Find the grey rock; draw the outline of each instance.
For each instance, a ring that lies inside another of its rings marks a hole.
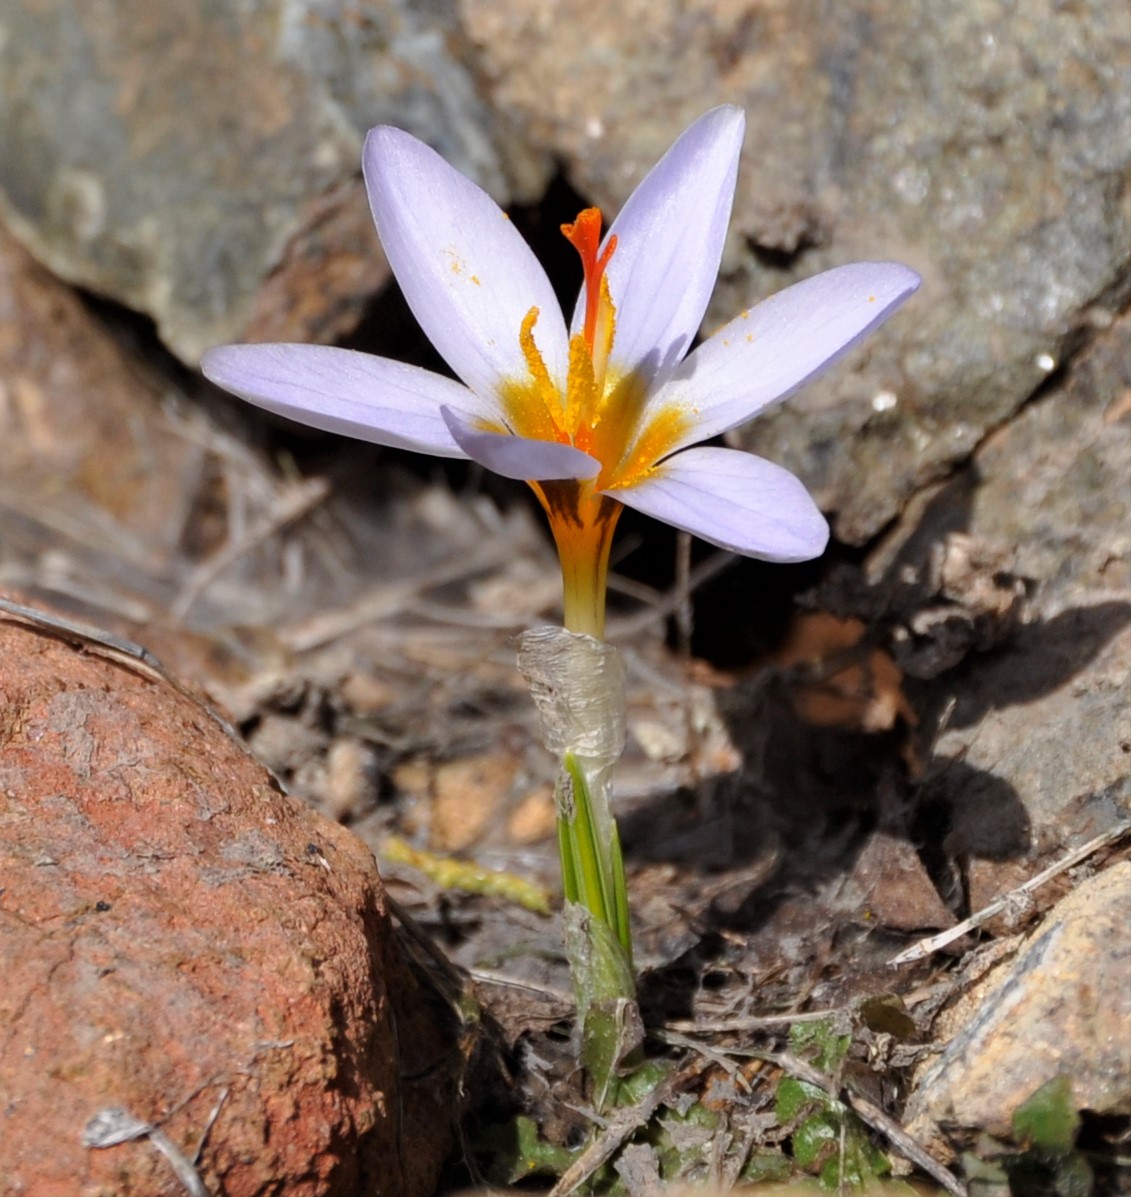
[[[613,210],[680,129],[710,105],[727,99],[745,106],[749,127],[730,247],[708,326],[802,276],[853,258],[895,258],[920,269],[926,284],[904,312],[834,373],[740,434],[741,443],[798,469],[835,517],[840,537],[861,544],[889,522],[912,491],[943,474],[1016,410],[1058,365],[1097,310],[1122,303],[1131,289],[1131,88],[1131,8],[1090,0],[1071,6],[1040,0],[1021,11],[1006,0],[973,0],[951,5],[894,5],[877,0],[779,2],[639,0],[614,8],[528,0],[461,0],[497,105],[537,145],[561,155],[579,189]]]
[[[971,903],[978,908],[1021,879],[1008,862],[1024,863],[1027,870],[1131,817],[1131,713],[1125,700],[1131,680],[1131,353],[1131,317],[1125,316],[1096,338],[1063,380],[995,433],[976,454],[971,469],[938,492],[916,534],[929,542],[958,527],[982,541],[1012,546],[1014,567],[1030,586],[1027,622],[992,654],[970,657],[957,674],[939,680],[938,697],[953,692],[957,701],[935,751],[955,767],[938,771],[937,789],[953,806],[952,850],[982,858],[970,877]]]
[[[979,1128],[998,1135],[1008,1135],[1013,1112],[1041,1086],[1062,1074],[1070,1079],[1075,1107],[1108,1114],[1131,1113],[1131,985],[1131,927],[1126,916],[1131,897],[1131,864],[1123,861],[1084,881],[1052,909],[1021,950],[1020,956],[996,967],[944,1015],[939,1029],[949,1040],[941,1056],[921,1071],[907,1115],[907,1130],[916,1138],[934,1138],[942,1126]]]
[[[1131,821],[1131,715],[1125,698],[1131,681],[1131,371],[1131,316],[1123,315],[1073,358],[1063,375],[986,440],[968,465],[945,483],[918,494],[867,562],[868,591],[848,594],[850,604],[892,635],[895,658],[916,682],[914,699],[929,760],[914,795],[932,830],[931,851],[948,859],[971,911],[981,910],[1069,852]],[[1010,933],[1035,904],[1012,902],[986,926],[994,934]],[[1033,896],[1040,908],[1056,898],[1048,886]]]
[[[953,763],[933,789],[953,806],[948,848],[959,856],[983,858],[976,884],[970,885],[972,906],[981,907],[1019,880],[1008,866],[1011,860],[1027,861],[1026,873],[1131,817],[1131,717],[1126,704],[1127,685],[1131,682],[1131,603],[1102,603],[1071,610],[1049,621],[1036,621],[1014,647],[970,668],[953,716],[954,724],[937,742],[938,760]]]
[[[1040,584],[1034,603],[1044,615],[1099,599],[1131,599],[1131,399],[1131,316],[1124,315],[1094,337],[1092,344],[1073,363],[1068,375],[989,439],[975,457],[976,484],[970,492],[968,521],[974,532],[1015,546],[1015,569]]]
[[[926,286],[903,313],[830,375],[736,436],[740,443],[797,469],[833,513],[842,539],[861,544],[892,520],[915,490],[945,474],[1010,417],[1131,293],[1131,9],[1122,4],[1037,0],[1021,13],[1006,0],[966,0],[960,5],[902,6],[867,0],[748,3],[744,0],[633,0],[618,7],[567,5],[560,0],[261,0],[194,6],[6,0],[0,14],[0,212],[27,245],[59,274],[154,316],[171,348],[189,362],[209,343],[240,338],[333,339],[348,330],[388,274],[370,225],[357,168],[365,128],[389,120],[423,137],[503,201],[536,196],[557,160],[584,194],[613,211],[680,129],[712,104],[727,99],[744,105],[750,124],[732,235],[708,327],[776,288],[847,259],[892,257],[919,268]]]
[[[508,188],[485,108],[449,43],[457,31],[445,0],[422,6],[399,0],[225,0],[209,5],[150,4],[140,0],[73,5],[63,0],[6,0],[0,11],[0,214],[40,259],[62,277],[154,316],[165,342],[190,363],[210,344],[243,337],[280,336],[328,339],[353,325],[361,302],[387,279],[360,183],[360,147],[367,128],[393,121],[432,142],[455,164],[500,194]]]

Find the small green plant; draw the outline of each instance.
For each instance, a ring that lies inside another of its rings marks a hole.
[[[1044,1084],[1016,1109],[1011,1119],[1012,1141],[1007,1143],[985,1137],[976,1150],[964,1158],[964,1168],[971,1182],[971,1193],[979,1197],[994,1197],[1006,1193],[1016,1197],[1091,1197],[1094,1190],[1094,1177],[1091,1166],[1076,1144],[1081,1122],[1069,1076],[1060,1075]]]
[[[808,1060],[823,1072],[833,1075],[839,1070],[851,1046],[851,1036],[846,1033],[838,1033],[831,1019],[822,1019],[818,1021],[792,1024],[789,1034],[789,1047],[793,1053]]]
[[[818,1177],[822,1188],[832,1191],[847,1186],[860,1188],[891,1172],[890,1160],[871,1143],[867,1129],[844,1104],[815,1084],[787,1076],[778,1085],[775,1108],[778,1123],[791,1129],[792,1156],[796,1167]],[[807,1059],[824,1072],[835,1075],[843,1062],[851,1044],[850,1035],[837,1033],[831,1020],[795,1025],[790,1031],[790,1047],[795,1054]]]
[[[1094,1178],[1090,1164],[1075,1147],[1081,1121],[1075,1102],[1070,1077],[1060,1075],[1042,1086],[1015,1111],[1012,1120],[1013,1137],[1024,1151],[1008,1170],[1012,1179],[1028,1172],[1043,1173],[1056,1197],[1092,1197]]]

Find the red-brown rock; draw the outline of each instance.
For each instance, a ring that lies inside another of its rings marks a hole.
[[[10,620],[0,613],[0,1190],[29,1197],[184,1194],[185,1189],[151,1134],[110,1147],[83,1146],[84,1131],[99,1112],[115,1106],[162,1132],[212,1193],[238,1197],[285,1192],[290,1197],[336,1194],[420,1197],[431,1190],[451,1136],[442,1108],[449,1071],[426,1067],[448,1058],[421,991],[398,956],[375,863],[361,842],[290,798],[205,708],[163,679]],[[425,1088],[404,1079],[429,1073]]]

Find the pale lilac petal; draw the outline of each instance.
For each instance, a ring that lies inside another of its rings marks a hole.
[[[919,287],[921,279],[914,271],[897,263],[863,263],[840,266],[783,290],[734,319],[703,344],[649,397],[649,405],[674,405],[697,416],[678,447],[699,442],[741,424],[773,404],[782,401],[838,359],[887,318]]]
[[[472,419],[492,414],[475,394],[458,383],[420,368],[366,354],[332,347],[286,344],[224,345],[207,351],[201,361],[202,371],[212,382],[255,405],[308,426],[371,442],[439,456],[465,457],[440,414],[442,404]]]
[[[776,562],[797,562],[815,558],[823,552],[829,536],[827,522],[800,481],[780,466],[741,451],[708,447],[687,450],[663,462],[643,481],[632,486],[607,492],[624,504],[736,553]]]
[[[482,430],[450,409],[444,407],[442,414],[453,438],[470,458],[492,472],[510,478],[528,481],[544,481],[568,479],[591,479],[599,473],[601,466],[597,460],[573,446]]]
[[[370,130],[363,153],[363,167],[370,203],[382,245],[411,310],[436,349],[470,388],[485,396],[497,392],[501,380],[526,380],[530,374],[518,340],[523,320],[533,306],[540,310],[534,336],[552,378],[564,380],[568,363],[567,337],[561,310],[545,272],[507,216],[485,192],[453,168],[428,146],[399,129],[383,126]]]
[[[618,318],[610,361],[619,370],[638,369],[647,380],[683,358],[697,333],[717,277],[732,206],[745,122],[743,111],[730,105],[712,109],[686,130],[634,191],[607,233],[619,239],[606,273]],[[573,331],[579,331],[584,319],[584,287],[573,319]]]

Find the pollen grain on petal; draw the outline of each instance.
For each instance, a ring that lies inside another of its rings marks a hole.
[[[659,409],[649,416],[628,451],[614,469],[599,480],[599,486],[622,488],[634,485],[648,476],[660,461],[669,456],[694,420],[695,413],[673,404]]]
[[[484,416],[477,416],[472,421],[473,426],[479,431],[503,435],[509,434],[510,430],[503,422],[490,419]]]

